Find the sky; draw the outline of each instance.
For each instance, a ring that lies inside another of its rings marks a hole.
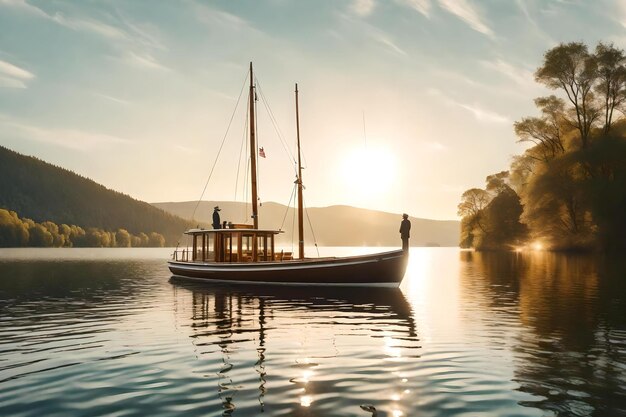
[[[245,144],[246,80],[249,62],[253,62],[257,82],[258,140],[267,157],[259,160],[259,200],[289,204],[293,190],[295,134],[294,83],[298,83],[306,206],[315,207],[343,204],[434,219],[456,219],[461,193],[471,187],[484,187],[485,176],[507,169],[513,156],[524,151],[513,133],[513,122],[537,113],[532,99],[553,93],[533,80],[545,52],[561,42],[583,41],[593,48],[598,41],[611,42],[621,48],[626,48],[626,0],[320,0],[130,1],[0,0],[0,145],[71,170],[115,190],[147,202],[210,200],[247,200]]]

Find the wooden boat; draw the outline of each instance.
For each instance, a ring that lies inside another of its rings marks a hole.
[[[408,259],[408,251],[398,250],[357,256],[341,257],[305,258],[304,253],[303,186],[300,147],[298,96],[297,83],[295,88],[298,161],[297,179],[298,199],[298,225],[299,247],[298,259],[294,259],[291,253],[275,252],[275,237],[283,231],[260,229],[257,202],[255,115],[255,90],[252,63],[250,63],[250,89],[249,93],[251,184],[252,225],[235,224],[223,229],[191,229],[185,232],[192,240],[192,249],[176,250],[168,263],[170,271],[177,277],[208,281],[247,284],[317,285],[330,286],[374,286],[397,287],[403,279]]]

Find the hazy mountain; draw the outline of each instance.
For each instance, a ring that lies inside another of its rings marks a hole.
[[[332,206],[321,208],[309,208],[307,211],[317,243],[322,246],[400,246],[399,226],[401,219],[401,214],[362,209],[349,206]],[[190,219],[196,207],[196,211],[193,217],[195,222],[212,223],[213,206],[219,205],[221,209],[221,219],[235,223],[245,223],[251,212],[251,205],[238,202],[212,201],[198,202],[170,202],[152,203],[157,207],[180,217]],[[443,221],[415,218],[411,217],[412,228],[410,242],[412,246],[458,246],[460,225],[459,221]],[[295,210],[280,204],[269,202],[259,207],[260,228],[282,229],[286,233],[281,237],[282,242],[291,242],[293,229],[297,229],[297,222]],[[308,246],[314,240],[305,214],[305,241]],[[294,242],[297,242],[297,237],[293,236]]]
[[[189,222],[144,202],[136,200],[127,195],[111,190],[89,179],[62,168],[55,166],[33,157],[22,155],[0,146],[0,207],[15,211],[21,217],[29,218],[37,222],[51,221],[58,224],[78,225],[84,228],[93,227],[109,231],[115,231],[121,227],[134,234],[156,232],[164,236],[167,244],[175,244],[183,231],[190,226]]]

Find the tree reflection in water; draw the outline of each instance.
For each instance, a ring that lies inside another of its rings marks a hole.
[[[461,260],[464,266],[461,285],[466,303],[494,313],[484,324],[488,327],[498,328],[500,337],[509,330],[509,335],[513,335],[512,349],[515,356],[515,381],[520,384],[519,390],[539,396],[540,400],[524,402],[525,405],[551,411],[560,416],[609,416],[626,415],[626,289],[626,264],[625,260],[587,255],[573,255],[542,252],[528,253],[493,253],[461,252]]]

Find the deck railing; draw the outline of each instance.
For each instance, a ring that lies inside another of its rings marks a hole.
[[[193,249],[176,249],[172,254],[172,260],[182,262],[191,262],[194,260],[193,255]],[[200,262],[202,259],[202,251],[197,249],[195,260]],[[206,260],[213,260],[214,254],[212,251],[207,253]]]

